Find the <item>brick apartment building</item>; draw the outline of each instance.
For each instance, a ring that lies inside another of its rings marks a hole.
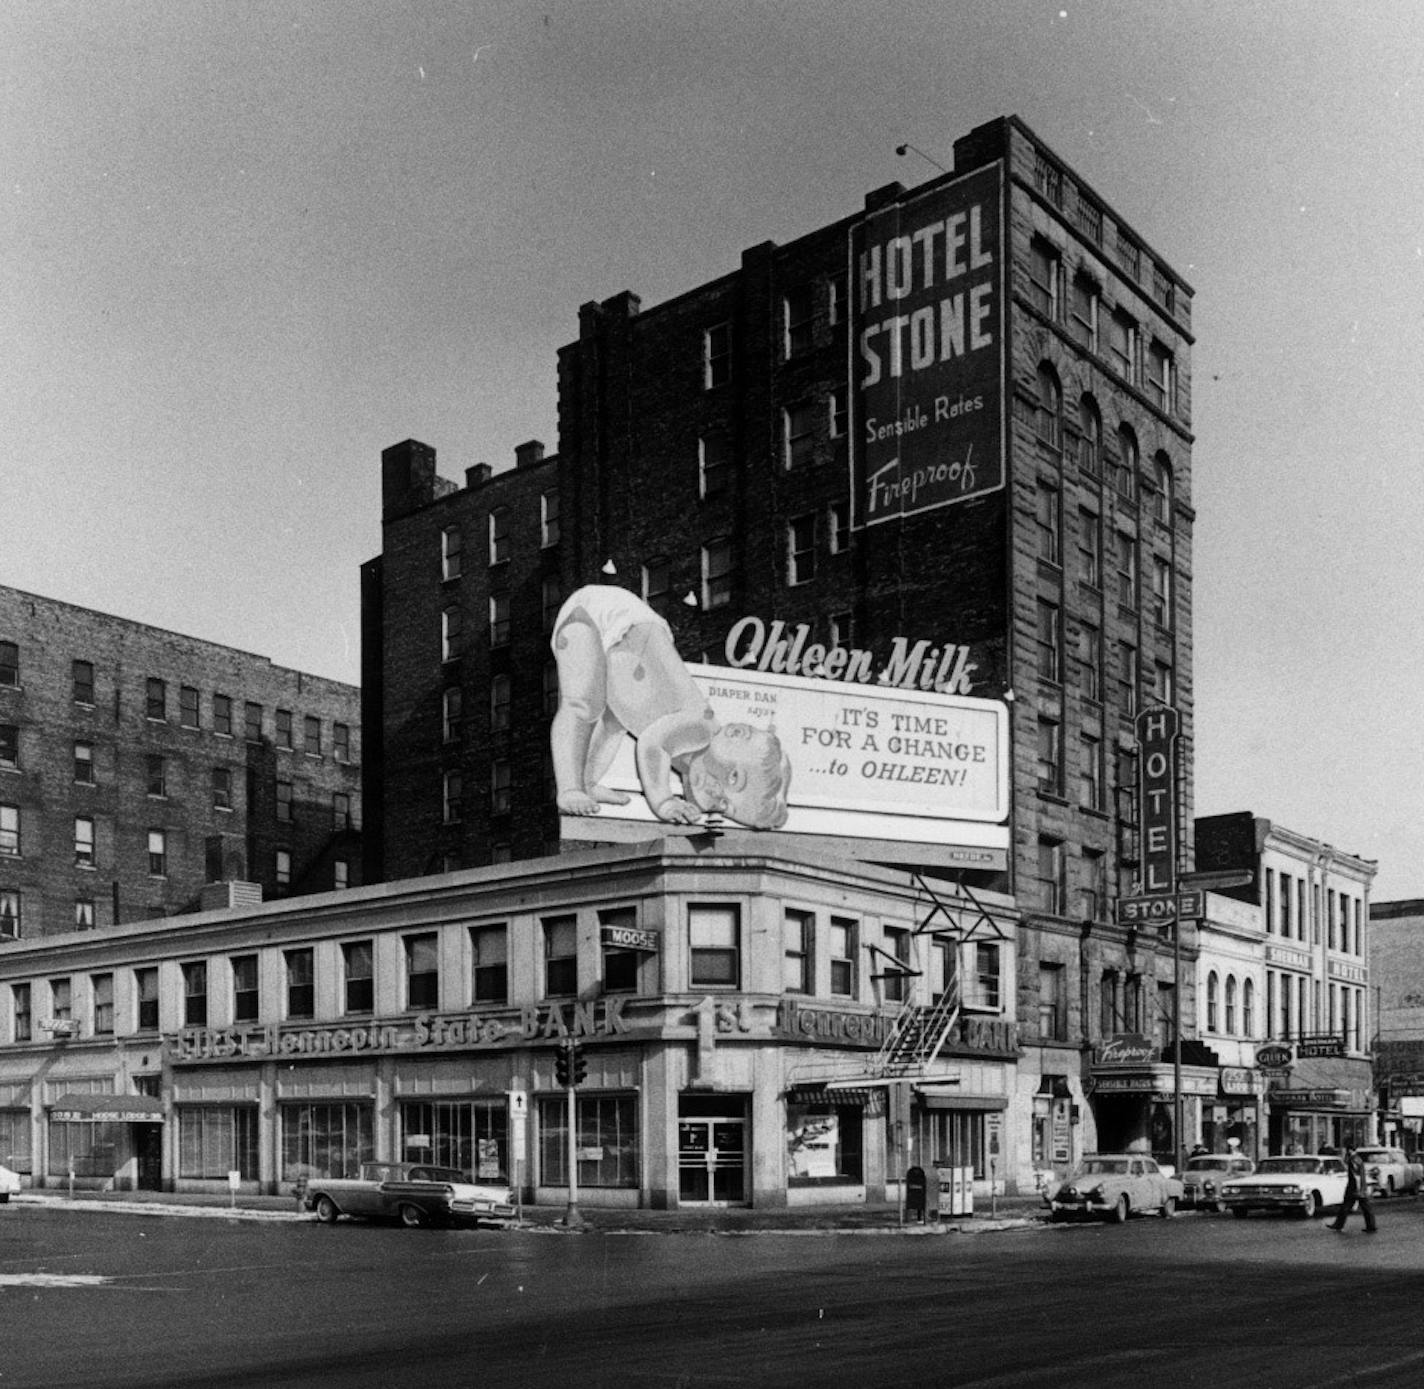
[[[356,885],[361,881],[359,695],[353,686],[274,665],[266,658],[6,587],[0,587],[0,933],[7,937],[39,937],[183,913],[242,897],[281,897]]]
[[[410,439],[383,452],[383,552],[363,568],[363,708],[368,881],[551,853],[569,829],[554,806],[547,728],[558,697],[548,637],[561,601],[578,585],[599,581],[635,590],[670,622],[680,652],[714,666],[729,664],[728,637],[752,620],[826,652],[870,650],[879,666],[912,649],[934,670],[919,685],[1002,703],[1011,722],[1011,810],[996,839],[982,835],[962,853],[866,854],[1011,897],[1023,915],[1018,936],[1019,1083],[1034,1088],[1034,1163],[1060,1167],[1097,1138],[1089,1095],[1096,1047],[1123,1033],[1169,1045],[1172,951],[1160,934],[1115,925],[1114,901],[1138,880],[1135,715],[1149,703],[1174,706],[1180,718],[1179,863],[1191,865],[1193,688],[1192,674],[1191,289],[1135,229],[1019,120],[1005,117],[956,140],[953,172],[911,190],[894,183],[867,195],[863,209],[787,244],[750,247],[734,271],[651,308],[629,291],[579,308],[579,337],[558,352],[559,452],[524,444],[512,469],[470,468],[462,488],[437,476],[434,449]],[[1161,1131],[1162,1110],[1149,1091],[1114,1127],[1114,1142]],[[1190,971],[1183,970],[1185,1032],[1194,1026]]]

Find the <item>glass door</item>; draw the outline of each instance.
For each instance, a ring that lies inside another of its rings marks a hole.
[[[726,1204],[745,1202],[745,1121],[739,1118],[684,1118],[679,1121],[679,1198],[681,1203]]]

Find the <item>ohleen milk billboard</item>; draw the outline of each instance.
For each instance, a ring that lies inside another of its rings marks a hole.
[[[1003,392],[1005,250],[1001,233],[1002,166],[996,163],[867,216],[852,232],[849,267],[853,313],[850,350],[853,525],[869,526],[965,501],[1003,487],[1005,480]]]
[[[945,693],[966,677],[953,648],[918,643],[875,669],[864,652],[782,645],[774,669],[764,669],[770,646],[747,640],[748,618],[728,635],[726,667],[682,662],[664,620],[630,591],[594,584],[572,594],[556,619],[552,643],[559,672],[560,704],[550,731],[559,807],[568,819],[599,817],[573,837],[597,838],[609,819],[688,825],[723,823],[812,835],[963,847],[985,865],[998,862],[1007,846],[1009,779],[1007,709],[998,701]]]

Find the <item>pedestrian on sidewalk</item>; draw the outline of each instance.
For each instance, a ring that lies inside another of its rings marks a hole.
[[[1365,1222],[1365,1233],[1377,1234],[1377,1226],[1373,1204],[1370,1198],[1364,1170],[1364,1161],[1355,1149],[1349,1148],[1346,1155],[1348,1174],[1345,1191],[1338,1215],[1328,1228],[1336,1232],[1343,1232],[1347,1216],[1357,1204]]]

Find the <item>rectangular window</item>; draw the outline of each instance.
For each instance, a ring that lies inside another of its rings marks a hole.
[[[322,755],[322,729],[320,717],[307,715],[303,719],[303,750],[307,755],[318,756]]]
[[[462,533],[458,527],[452,526],[441,530],[441,576],[443,581],[455,580],[461,576],[462,568]]]
[[[341,859],[335,859],[332,864],[333,874],[333,881],[332,886],[334,891],[343,891],[348,889],[350,885],[350,866],[347,860]]]
[[[1037,773],[1039,789],[1051,795],[1061,795],[1064,781],[1062,750],[1061,723],[1055,718],[1040,716],[1038,720],[1037,741]]]
[[[184,999],[184,1026],[206,1026],[208,1015],[208,986],[206,962],[201,961],[184,962],[181,967]]]
[[[827,509],[828,548],[831,554],[845,553],[850,548],[850,518],[849,503],[842,501],[830,503]]]
[[[783,408],[783,453],[785,467],[791,469],[809,464],[813,459],[813,410],[809,403],[802,402]]]
[[[910,979],[912,975],[911,962],[911,936],[907,929],[885,927],[884,931],[885,949],[891,960],[880,959],[880,970],[883,976],[883,994],[886,1002],[904,1003],[909,997]]]
[[[263,706],[259,703],[248,701],[244,707],[244,718],[245,740],[250,743],[261,743],[263,735]]]
[[[1062,283],[1062,262],[1057,250],[1044,240],[1035,237],[1030,246],[1030,299],[1039,312],[1054,321],[1059,320],[1061,309]]]
[[[185,1105],[178,1110],[178,1173],[181,1179],[224,1179],[229,1172],[236,1171],[242,1181],[256,1181],[259,1175],[258,1152],[258,1114],[255,1106],[202,1107]]]
[[[442,808],[443,822],[447,824],[456,823],[462,818],[463,798],[463,774],[457,770],[451,770],[444,773],[442,779]]]
[[[198,728],[200,724],[199,692],[196,688],[184,685],[180,687],[180,725],[187,728]]]
[[[93,1013],[93,1034],[98,1035],[112,1035],[115,1029],[114,1016],[114,978],[112,973],[107,972],[91,976],[91,989]]]
[[[551,997],[576,995],[578,990],[576,918],[572,916],[557,916],[543,919],[543,929],[545,964],[545,994]]]
[[[148,860],[148,871],[150,876],[159,877],[167,877],[167,846],[166,831],[159,829],[149,829],[147,836]]]
[[[1065,972],[1062,964],[1041,962],[1039,972],[1039,994],[1038,1011],[1039,1033],[1041,1040],[1064,1041],[1067,1036],[1065,985]]]
[[[277,708],[274,715],[274,733],[275,743],[278,748],[290,750],[294,749],[294,734],[293,715],[290,710]]]
[[[158,971],[156,967],[144,967],[133,970],[137,1010],[136,1015],[137,1030],[144,1032],[156,1032],[159,1027]]]
[[[214,694],[212,707],[213,715],[213,729],[216,734],[223,736],[231,736],[233,731],[232,718],[232,701],[230,697],[222,694]]]
[[[72,695],[73,702],[91,707],[95,702],[94,671],[93,663],[86,660],[74,660],[71,665]]]
[[[560,539],[560,497],[556,489],[541,493],[541,548],[548,548],[558,543]]]
[[[1159,627],[1171,630],[1173,623],[1172,570],[1170,559],[1154,554],[1152,562],[1152,590],[1151,613],[1153,620]]]
[[[233,1020],[240,1022],[256,1022],[259,1016],[259,979],[258,956],[253,953],[233,957],[231,962],[233,989]]]
[[[74,823],[74,848],[76,865],[93,867],[95,863],[95,840],[93,819],[88,817],[76,817]],[[3,830],[0,828],[0,849],[3,849]],[[3,812],[0,812],[0,824],[3,824]]]
[[[856,997],[856,957],[857,923],[850,919],[831,916],[828,939],[830,963],[830,993],[835,996],[851,998]]]
[[[830,392],[828,399],[828,414],[829,438],[839,439],[846,437],[848,426],[848,417],[847,394],[844,390],[836,389]]]
[[[730,323],[722,323],[705,330],[703,346],[704,358],[704,387],[710,389],[723,385],[730,381],[732,373],[731,328]]]
[[[512,701],[510,676],[503,674],[490,676],[489,690],[490,708],[489,717],[491,731],[503,731],[509,729],[511,723]]]
[[[1116,534],[1117,546],[1118,600],[1123,608],[1136,609],[1138,602],[1138,575],[1137,544],[1135,536],[1119,530]]]
[[[1060,494],[1056,483],[1044,478],[1039,478],[1037,483],[1035,520],[1038,540],[1038,556],[1040,560],[1056,565],[1061,562],[1061,547]]]
[[[1118,677],[1119,695],[1118,702],[1119,712],[1126,717],[1135,717],[1137,710],[1137,698],[1139,683],[1138,650],[1131,642],[1120,641],[1118,645]]]
[[[74,770],[74,782],[91,785],[95,783],[94,750],[93,744],[87,741],[76,741],[73,746]],[[3,753],[0,753],[0,760],[3,760]]]
[[[1175,364],[1171,350],[1155,339],[1149,347],[1147,363],[1147,389],[1155,404],[1162,410],[1169,413],[1175,409]]]
[[[349,725],[337,721],[333,725],[333,756],[338,763],[350,763],[352,759],[351,752],[351,731]]]
[[[1079,571],[1079,581],[1090,588],[1099,589],[1102,584],[1102,530],[1100,517],[1097,513],[1080,509],[1078,531]]]
[[[1120,310],[1115,310],[1109,324],[1109,358],[1113,366],[1122,377],[1131,384],[1138,384],[1138,326],[1132,317]]]
[[[344,1011],[348,1014],[358,1013],[370,1014],[374,1007],[374,988],[373,943],[369,940],[343,943],[342,950],[345,992]]]
[[[461,735],[463,697],[461,687],[451,686],[444,690],[442,697],[442,730],[443,740],[447,743],[458,741]]]
[[[0,938],[11,939],[19,939],[22,934],[22,895],[17,889],[2,888],[0,892]]]
[[[11,805],[0,805],[0,855],[16,857],[21,856],[21,824],[19,807]]]
[[[308,947],[284,950],[284,960],[286,976],[286,1016],[290,1019],[311,1019],[315,1013],[314,949]]]
[[[810,285],[790,289],[783,298],[783,341],[784,356],[788,359],[810,351],[812,346],[812,294]]]
[[[76,930],[87,930],[94,929],[96,924],[96,908],[94,899],[86,897],[79,897],[74,900],[74,925]]]
[[[1154,684],[1153,695],[1156,702],[1170,706],[1175,703],[1175,682],[1173,669],[1169,664],[1159,661],[1154,664]]]
[[[353,825],[351,806],[351,794],[346,792],[333,792],[332,797],[332,826],[334,831],[341,832],[351,829]]]
[[[1095,811],[1103,811],[1102,739],[1095,734],[1086,732],[1081,734],[1079,754],[1079,803],[1083,808]]]
[[[490,770],[490,806],[492,814],[506,814],[510,812],[512,804],[512,768],[509,760],[501,758],[492,760]]]
[[[69,978],[56,978],[49,981],[51,1000],[51,1016],[56,1021],[66,1022],[72,1020],[72,984]]]
[[[505,923],[470,928],[472,961],[472,995],[474,1003],[504,1004],[508,998],[508,929]]]
[[[293,783],[288,780],[279,780],[275,783],[276,799],[276,817],[279,822],[290,823],[294,820],[294,790]]]
[[[783,930],[783,991],[791,993],[814,993],[814,960],[813,947],[815,927],[814,913],[788,909],[784,913]]]
[[[731,448],[725,433],[718,431],[701,438],[699,442],[699,468],[700,494],[704,499],[725,495],[730,489],[732,466]]]
[[[1039,838],[1037,852],[1037,872],[1040,906],[1048,913],[1060,916],[1066,914],[1066,856],[1063,842],[1046,838]]]
[[[740,959],[740,911],[736,905],[690,905],[688,909],[690,964],[690,985],[696,987],[737,989],[741,982]]]
[[[707,610],[728,605],[732,595],[732,551],[731,542],[725,538],[709,542],[701,551],[703,609]]]
[[[406,937],[404,942],[406,966],[406,1006],[410,1009],[433,1009],[439,1007],[439,937],[433,932]]]
[[[575,1105],[575,1151],[577,1167],[576,1177],[579,1188],[637,1188],[640,1181],[638,1159],[640,1148],[637,1095],[577,1095]],[[563,1097],[538,1101],[540,1181],[547,1186],[567,1185],[567,1104]]]
[[[815,513],[793,519],[786,526],[787,559],[787,582],[791,586],[807,583],[813,579],[815,574]]]
[[[540,586],[542,630],[546,633],[551,633],[562,606],[562,586],[558,575],[547,575],[542,578]]]
[[[17,1042],[33,1040],[32,986],[26,983],[11,985],[13,1024],[13,1040]]]
[[[279,1110],[282,1139],[282,1180],[294,1183],[302,1174],[321,1177],[356,1178],[360,1176],[362,1163],[372,1161],[375,1156],[373,1103],[367,1102],[282,1103]]]
[[[166,682],[161,679],[149,677],[146,683],[146,716],[149,720],[166,721]]]
[[[510,637],[511,617],[510,600],[508,594],[495,594],[490,596],[488,601],[489,623],[489,641],[491,649],[506,647],[509,643]]]
[[[653,557],[643,564],[641,571],[641,597],[656,609],[660,607],[661,601],[667,597],[670,587],[670,572],[668,561],[662,557]]]
[[[495,507],[488,514],[488,564],[493,565],[503,563],[510,558],[511,551],[509,528],[508,507]]]
[[[974,943],[974,974],[969,997],[966,1001],[972,1007],[988,1011],[1000,1011],[1002,1007],[1002,954],[997,942],[980,942]]]
[[[213,767],[211,771],[212,804],[215,809],[232,810],[232,776],[231,769],[226,767]]]
[[[1085,276],[1077,275],[1072,284],[1069,327],[1078,343],[1091,353],[1098,350],[1098,316],[1099,296],[1097,286]]]
[[[1061,610],[1057,604],[1040,598],[1037,604],[1037,626],[1038,674],[1042,679],[1056,683],[1061,682]]]
[[[1102,697],[1102,635],[1097,627],[1084,623],[1078,629],[1078,670],[1080,691],[1084,698],[1094,701],[1100,701]]]
[[[147,795],[151,797],[166,798],[167,794],[166,771],[166,760],[161,754],[146,754],[146,779]]]
[[[631,908],[614,908],[599,912],[600,935],[604,938],[601,943],[603,985],[605,992],[637,992],[640,988],[641,961],[646,957],[640,951],[610,942],[606,938],[610,928],[636,929],[637,925],[636,911]]]

